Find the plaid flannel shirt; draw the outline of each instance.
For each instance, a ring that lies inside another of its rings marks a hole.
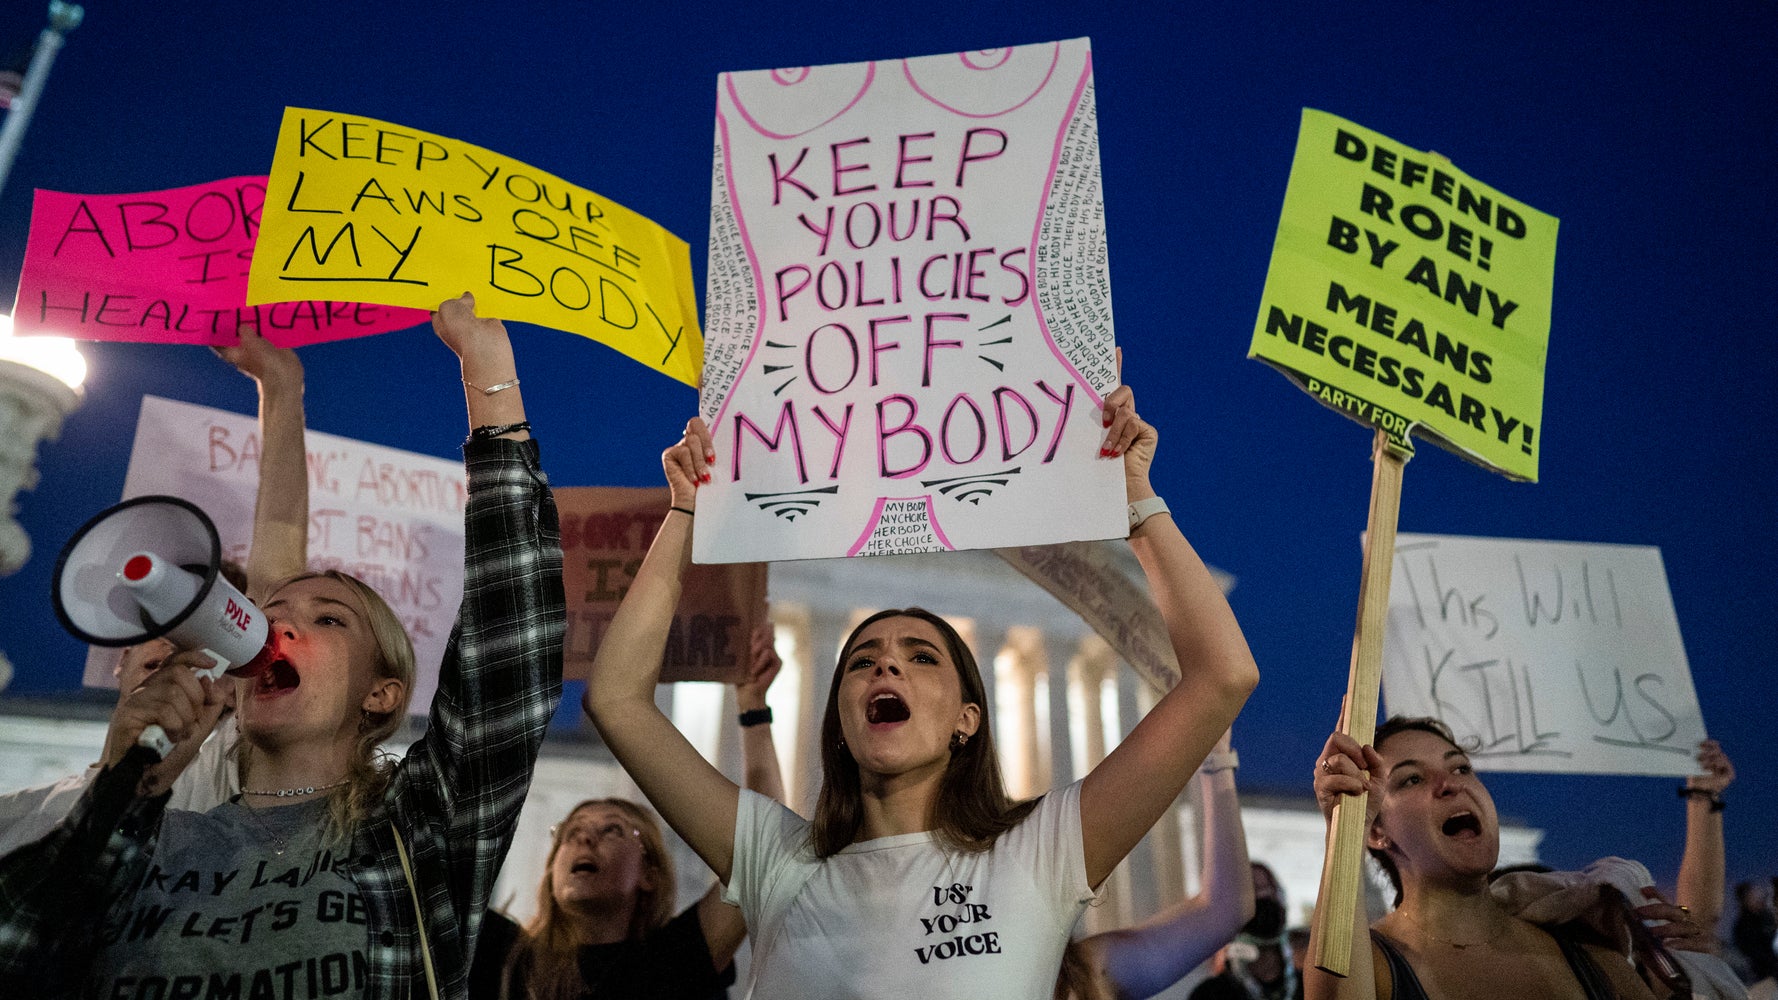
[[[560,698],[565,617],[558,521],[536,443],[494,439],[464,444],[468,481],[464,596],[443,662],[426,732],[400,764],[380,808],[352,836],[351,873],[368,910],[368,997],[397,999],[427,996],[419,925],[391,828],[399,827],[410,859],[441,997],[463,997],[476,934],[518,820],[549,720]],[[89,965],[68,953],[68,940],[92,925],[148,863],[167,797],[131,799],[119,810],[102,775],[70,818],[45,838],[0,862],[0,995],[43,995],[74,985],[50,981],[58,970]]]

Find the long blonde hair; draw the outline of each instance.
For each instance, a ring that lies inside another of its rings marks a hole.
[[[415,685],[417,669],[412,641],[392,609],[372,587],[347,573],[331,570],[302,573],[279,582],[267,592],[267,603],[280,591],[295,583],[311,579],[328,579],[345,585],[360,597],[377,651],[373,668],[378,679],[396,679],[403,686],[396,705],[383,714],[362,710],[354,750],[346,777],[347,784],[330,795],[329,819],[323,840],[331,844],[345,841],[382,798],[392,775],[377,749],[404,726]],[[252,751],[251,743],[244,737],[235,744],[241,775],[246,775]]]
[[[604,806],[621,811],[639,833],[644,853],[644,864],[652,876],[653,889],[638,891],[626,940],[639,940],[671,920],[676,899],[676,873],[658,821],[650,810],[630,800],[615,797],[580,801],[551,831],[551,843],[538,889],[536,916],[525,926],[503,969],[501,995],[505,997],[516,970],[523,973],[526,986],[525,1000],[572,1000],[585,993],[577,961],[577,942],[569,917],[554,897],[553,862],[563,845],[573,817],[583,809]]]

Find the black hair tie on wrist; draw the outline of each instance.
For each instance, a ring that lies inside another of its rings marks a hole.
[[[669,508],[670,512],[675,511],[682,513],[689,517],[695,517],[695,512],[691,509],[678,506],[672,506]]]
[[[739,725],[745,728],[765,724],[770,724],[773,720],[772,709],[768,706],[763,708],[746,710],[739,714]]]
[[[1700,788],[1695,788],[1681,783],[1677,791],[1678,797],[1688,800],[1695,797],[1707,799],[1709,803],[1709,811],[1713,813],[1722,813],[1727,805],[1718,792]]]
[[[473,428],[468,437],[468,441],[475,442],[485,441],[500,437],[506,434],[531,430],[531,423],[527,420],[515,423],[499,425],[484,425]]]

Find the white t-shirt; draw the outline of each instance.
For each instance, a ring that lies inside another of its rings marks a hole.
[[[732,873],[723,899],[741,906],[752,937],[751,991],[756,998],[968,998],[974,1000],[1049,998],[1073,924],[1094,895],[1087,883],[1081,834],[1079,783],[1050,792],[1023,822],[1000,837],[991,851],[971,854],[944,851],[931,833],[908,834],[855,843],[825,860],[813,857],[806,820],[764,796],[743,790],[737,815]]]

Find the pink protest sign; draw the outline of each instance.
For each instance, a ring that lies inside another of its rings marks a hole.
[[[120,195],[87,195],[37,190],[13,320],[15,334],[54,334],[82,339],[213,345],[235,344],[238,323],[257,323],[262,335],[278,346],[289,347],[405,329],[428,320],[425,311],[366,304],[306,301],[255,306],[245,306],[248,273],[265,196],[265,176],[240,176],[182,188]]]

